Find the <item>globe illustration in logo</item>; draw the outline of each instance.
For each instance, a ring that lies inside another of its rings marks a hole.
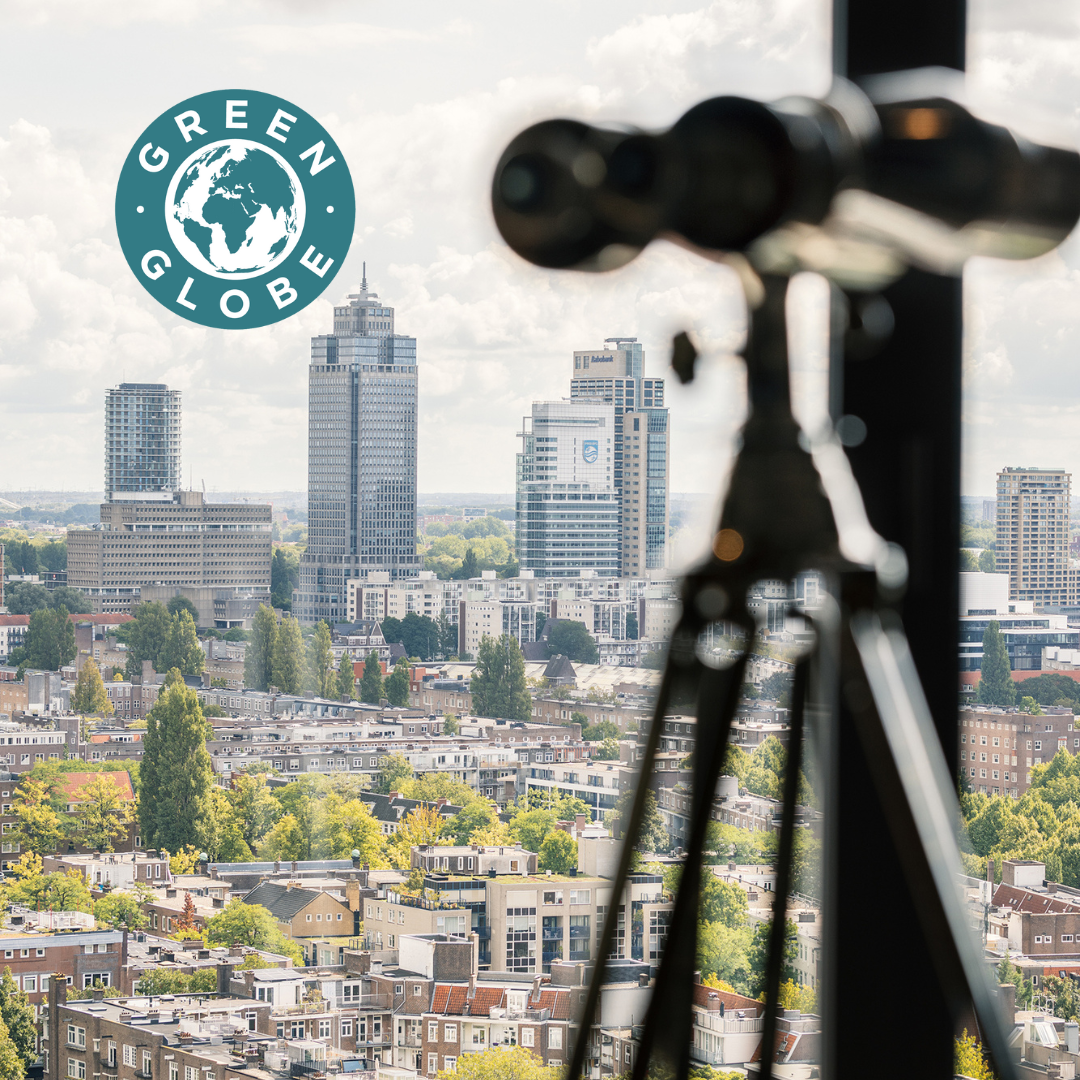
[[[302,184],[286,160],[270,148],[254,142],[236,139],[209,143],[185,160],[175,173],[167,191],[165,213],[170,236],[182,256],[196,268],[217,278],[244,279],[264,273],[288,257],[303,231],[306,203]]]

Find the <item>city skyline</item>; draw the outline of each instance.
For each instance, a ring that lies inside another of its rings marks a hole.
[[[97,489],[100,458],[84,455],[100,431],[100,387],[130,379],[185,387],[187,478],[211,480],[225,490],[303,489],[307,340],[328,325],[334,303],[359,288],[364,260],[413,333],[427,343],[421,362],[419,488],[425,491],[512,492],[515,436],[504,420],[562,392],[565,355],[615,332],[639,337],[662,375],[671,335],[689,325],[716,358],[738,347],[744,320],[733,277],[727,270],[664,243],[613,275],[546,273],[524,266],[497,241],[486,200],[491,168],[506,137],[535,114],[665,125],[695,100],[736,91],[764,98],[824,90],[829,74],[827,12],[811,4],[739,10],[737,6],[597,3],[555,20],[547,9],[513,11],[481,3],[449,13],[421,2],[412,17],[384,8],[355,23],[338,5],[248,12],[199,5],[177,20],[166,5],[111,3],[100,27],[61,0],[48,0],[9,21],[0,132],[1,211],[9,229],[0,275],[0,454],[21,459],[21,487]],[[206,331],[154,309],[121,257],[111,218],[116,179],[132,138],[159,109],[218,82],[221,69],[268,82],[330,126],[349,158],[361,213],[351,253],[329,295],[298,316],[263,331]],[[1070,326],[1080,287],[1080,248],[1071,240],[1058,253],[1025,266],[979,261],[969,267],[965,493],[990,494],[1000,462],[1050,460],[1080,472],[1080,445],[1071,437],[1080,396]],[[1011,16],[1000,3],[973,7],[969,40],[972,92],[1018,114],[1025,133],[1041,108],[1059,115],[1080,90],[1080,77],[1067,57],[1080,31],[1048,13]],[[708,358],[694,388],[669,383],[673,491],[713,492],[723,475],[741,406],[741,373],[734,363]],[[364,79],[350,79],[338,59],[359,48],[365,55]],[[820,332],[820,303],[803,304],[805,335]],[[101,65],[130,71],[136,95],[125,81],[94,78]],[[221,461],[216,448],[227,431],[229,452]]]

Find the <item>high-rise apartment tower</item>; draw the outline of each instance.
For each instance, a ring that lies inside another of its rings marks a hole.
[[[416,545],[417,409],[416,339],[395,333],[394,311],[367,288],[366,267],[361,290],[335,309],[333,333],[312,338],[309,374],[308,503],[308,540],[293,601],[293,613],[306,625],[320,620],[343,621],[347,617],[346,582],[351,578],[366,578],[371,571],[388,571],[391,580],[415,576],[421,567]]]
[[[1071,476],[1061,468],[1005,468],[997,477],[996,532],[995,562],[997,573],[1009,573],[1009,600],[1033,601],[1035,607],[1076,603],[1076,573],[1069,570],[1069,523]]]
[[[602,350],[575,351],[571,387],[571,399],[597,398],[614,406],[613,481],[620,505],[621,545],[620,575],[626,577],[642,577],[650,570],[662,569],[666,566],[669,511],[669,413],[664,404],[664,379],[643,377],[643,348],[636,338],[615,337],[606,339]]]
[[[106,392],[105,416],[105,502],[168,501],[181,486],[181,408],[180,391],[170,390],[165,384],[124,383]]]

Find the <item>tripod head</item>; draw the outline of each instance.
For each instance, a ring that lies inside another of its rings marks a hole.
[[[945,259],[954,270],[971,252],[1025,258],[1054,248],[1080,219],[1080,153],[1029,143],[1005,128],[982,120],[936,87],[932,76],[908,80],[906,97],[896,95],[896,78],[867,93],[841,79],[824,101],[795,97],[768,104],[728,95],[694,105],[669,130],[658,133],[599,127],[564,119],[543,121],[521,132],[502,153],[493,181],[492,202],[497,226],[508,244],[527,260],[544,267],[607,270],[626,263],[659,235],[708,253],[747,252],[753,262],[777,271],[775,237],[786,229],[814,229],[899,251],[898,262],[919,261],[919,253],[909,251],[912,216],[933,230],[939,247],[943,232],[952,236],[952,256],[928,253],[925,260]],[[837,197],[854,191],[872,197],[869,212],[865,203]],[[851,205],[858,205],[859,225],[852,224]]]

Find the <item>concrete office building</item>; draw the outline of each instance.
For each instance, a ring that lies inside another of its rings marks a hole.
[[[1036,608],[1052,605],[1071,605],[1077,602],[1076,574],[1069,571],[1069,522],[1071,475],[1061,468],[1005,468],[998,476],[996,510],[996,571],[1009,575],[1009,600],[1032,601]]]
[[[263,503],[209,504],[201,491],[181,491],[181,394],[162,384],[126,383],[106,392],[105,501],[100,508],[99,525],[68,530],[68,585],[83,592],[90,599],[93,614],[125,613],[142,601],[165,601],[182,594],[198,607],[198,625],[230,627],[250,620],[259,603],[269,603],[271,547],[271,506]]]
[[[105,501],[167,501],[181,485],[181,410],[180,391],[171,390],[164,384],[140,383],[124,383],[106,392],[105,413]]]
[[[621,577],[645,576],[647,571],[665,568],[669,512],[669,413],[664,404],[664,380],[643,377],[643,346],[634,338],[613,337],[605,340],[603,349],[575,351],[571,387],[571,399],[599,399],[614,407],[613,482],[620,501]]]
[[[593,570],[602,577],[618,577],[620,569],[619,497],[614,484],[615,411],[613,406],[597,399],[536,402],[523,422],[522,450],[516,457],[516,553],[520,566],[540,577],[577,577],[582,570]]]
[[[142,587],[151,587],[154,599],[164,601],[175,595],[187,595],[199,608],[199,625],[215,625],[215,608],[230,601],[247,599],[245,610],[258,600],[268,604],[272,553],[270,504],[209,504],[200,491],[176,491],[166,501],[114,502],[101,504],[101,524],[89,529],[70,529],[67,535],[69,585],[83,592],[91,601],[93,613],[125,613],[142,600]]]
[[[417,371],[415,338],[396,334],[393,310],[367,288],[366,273],[359,293],[350,295],[344,305],[335,307],[333,333],[312,338],[309,374],[308,546],[301,562],[299,584],[294,593],[293,610],[302,623],[310,625],[321,619],[340,621],[347,617],[347,582],[383,571],[394,581],[417,576],[421,563],[415,540],[417,453]]]

